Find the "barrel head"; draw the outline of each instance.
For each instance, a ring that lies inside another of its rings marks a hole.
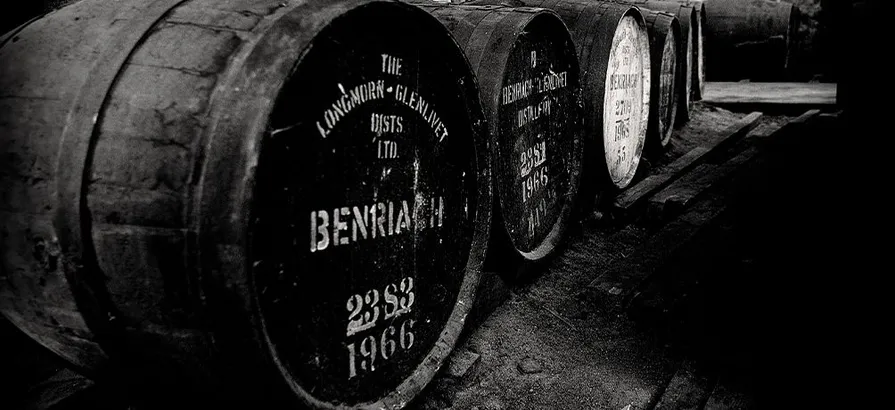
[[[482,114],[468,64],[444,28],[426,13],[399,3],[380,3],[371,7],[360,7],[339,17],[318,33],[280,92],[261,148],[255,180],[250,247],[253,288],[271,357],[295,392],[315,407],[358,406],[400,407],[427,383],[454,344],[473,296],[490,220],[490,181],[481,126]]]
[[[648,39],[642,21],[629,14],[621,18],[611,44],[607,67],[603,113],[603,146],[609,177],[613,185],[619,188],[623,188],[630,184],[633,179],[640,161],[647,130],[649,111],[650,68]]]
[[[513,43],[496,100],[496,121],[494,133],[496,140],[495,176],[504,226],[517,252],[527,259],[541,259],[553,250],[567,222],[571,207],[576,198],[580,169],[581,110],[579,104],[579,89],[577,55],[570,37],[560,19],[551,14],[544,14],[531,21]]]

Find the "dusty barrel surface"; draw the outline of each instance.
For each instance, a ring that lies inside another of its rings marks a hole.
[[[713,62],[710,73],[711,78],[717,81],[728,81],[746,78],[760,80],[778,80],[785,79],[794,52],[798,46],[797,36],[801,14],[799,8],[789,2],[778,2],[767,0],[710,0],[706,8],[706,29],[709,40],[708,49],[709,59]]]
[[[444,24],[464,50],[477,77],[484,109],[489,124],[492,146],[493,181],[498,201],[498,210],[493,235],[499,237],[519,255],[528,260],[542,259],[554,250],[567,226],[577,197],[580,175],[582,134],[578,61],[573,42],[564,24],[556,14],[546,9],[493,6],[473,6],[450,5],[425,7]]]
[[[669,144],[674,128],[673,127],[677,109],[678,91],[677,87],[680,49],[681,45],[680,25],[676,17],[668,13],[643,9],[642,12],[646,21],[650,38],[652,74],[651,109],[652,114],[650,118],[648,139],[654,147],[663,148]]]
[[[560,16],[568,28],[578,52],[584,111],[585,146],[584,173],[581,191],[582,199],[593,197],[608,187],[616,189],[624,188],[632,182],[640,161],[646,136],[649,115],[650,81],[649,41],[642,15],[635,7],[617,3],[582,0],[517,0],[505,4],[552,9]],[[498,0],[473,1],[476,4],[499,4]]]
[[[697,14],[694,8],[675,1],[637,0],[622,0],[623,3],[635,5],[642,9],[667,12],[675,16],[678,20],[681,28],[682,44],[679,57],[680,63],[678,108],[676,122],[678,124],[689,121],[694,99],[694,87],[696,83],[694,73],[698,63]]]
[[[242,398],[259,385],[315,407],[401,407],[426,385],[454,346],[473,298],[489,232],[491,201],[490,165],[482,110],[470,65],[444,26],[418,7],[394,1],[102,1],[84,0],[31,23],[1,46],[0,60],[21,62],[0,66],[0,175],[3,254],[3,313],[34,338],[75,363],[107,354],[152,375],[134,383],[168,381],[186,391],[215,391],[204,399]]]
[[[701,100],[704,92],[706,77],[706,55],[705,48],[707,33],[706,35],[707,14],[704,0],[668,0],[679,3],[686,7],[692,7],[694,11],[690,18],[695,18],[695,24],[693,24],[694,47],[693,51],[695,62],[693,63],[691,75],[693,79],[692,94],[691,98],[695,101]]]

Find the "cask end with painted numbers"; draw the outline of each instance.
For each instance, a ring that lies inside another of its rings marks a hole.
[[[462,51],[440,22],[418,7],[397,1],[83,0],[26,25],[0,46],[0,60],[20,63],[0,65],[0,220],[2,228],[2,312],[25,332],[72,362],[95,368],[106,356],[116,363],[114,377],[135,391],[135,401],[179,407],[192,397],[199,404],[243,402],[281,408],[299,403],[315,408],[401,408],[424,388],[453,348],[472,303],[489,234],[492,202],[489,155],[485,121],[474,77]]]
[[[681,38],[680,25],[676,17],[668,13],[642,9],[650,38],[652,84],[651,99],[651,110],[652,114],[649,120],[649,126],[647,146],[652,152],[661,152],[670,142],[674,127],[674,122],[677,110],[678,90],[677,86]]]
[[[679,91],[677,117],[674,124],[679,125],[687,122],[690,118],[690,113],[693,107],[695,93],[693,89],[697,81],[694,77],[699,58],[699,42],[697,38],[698,23],[696,9],[691,6],[675,1],[641,0],[618,0],[623,3],[636,6],[640,9],[666,12],[673,15],[677,18],[681,28],[682,44],[679,57]]]
[[[639,164],[645,142],[649,115],[650,87],[650,68],[649,41],[642,15],[635,7],[618,3],[583,0],[515,0],[511,1],[479,0],[473,4],[506,4],[516,6],[540,7],[554,10],[568,27],[578,53],[584,110],[585,150],[583,161],[583,177],[580,196],[586,211],[603,192],[627,187],[633,180]]]
[[[446,5],[425,7],[449,29],[469,59],[477,78],[485,114],[489,124],[496,209],[492,234],[494,255],[500,255],[506,249],[526,260],[540,260],[550,255],[557,246],[570,220],[577,198],[580,180],[582,125],[578,58],[571,38],[562,20],[552,10],[522,7]]]

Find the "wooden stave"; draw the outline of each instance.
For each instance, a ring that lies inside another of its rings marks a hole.
[[[51,252],[63,253],[59,264],[76,265],[75,270],[66,272],[76,291],[68,299],[77,299],[77,305],[86,323],[83,330],[91,339],[91,346],[96,347],[96,361],[103,362],[107,353],[116,359],[115,365],[134,364],[130,358],[121,360],[122,356],[143,356],[135,361],[142,365],[147,365],[158,359],[164,360],[171,355],[176,355],[185,360],[195,356],[197,363],[180,364],[166,370],[189,372],[188,378],[197,377],[203,380],[218,369],[217,363],[207,364],[216,360],[205,356],[211,350],[229,353],[246,349],[256,349],[260,339],[257,320],[251,313],[254,308],[253,296],[244,279],[235,279],[239,289],[225,289],[218,285],[198,290],[196,297],[222,311],[239,316],[222,318],[200,317],[188,319],[186,326],[202,327],[202,330],[156,326],[146,329],[128,328],[143,319],[124,318],[111,299],[105,285],[94,282],[84,285],[76,281],[79,275],[83,276],[102,262],[88,260],[97,257],[96,252],[91,249],[98,240],[89,233],[72,232],[84,228],[91,229],[91,222],[84,222],[97,216],[83,213],[84,209],[65,212],[50,208],[44,223],[43,231],[49,236],[54,235],[54,230],[60,233],[61,244],[50,244],[65,249]],[[228,5],[245,11],[240,14],[249,19],[259,18],[251,29],[239,31],[252,44],[241,49],[234,62],[228,61],[223,64],[226,84],[238,85],[240,81],[251,83],[252,79],[245,64],[265,55],[270,47],[274,47],[278,38],[271,33],[282,35],[290,28],[276,25],[289,25],[302,20],[307,12],[323,12],[312,22],[319,27],[324,26],[344,12],[340,8],[359,8],[375,3],[377,7],[387,6],[426,19],[426,14],[416,8],[392,1],[345,1],[330,5],[328,1],[289,5],[281,2],[273,2],[267,10],[261,5],[235,0]],[[215,248],[234,250],[226,240],[239,245],[245,228],[232,226],[219,227],[217,222],[242,214],[245,210],[233,209],[234,204],[222,204],[221,198],[230,198],[230,194],[217,186],[208,186],[203,191],[194,193],[193,207],[183,207],[189,227],[180,228],[188,233],[187,238],[181,246],[188,255],[180,262],[190,266],[183,269],[197,269],[211,257],[208,251]],[[423,371],[417,371],[402,384],[402,389],[372,404],[395,406],[402,405],[412,396],[419,392],[432,376],[453,346],[460,331],[478,279],[477,271],[485,254],[480,250],[488,237],[488,224],[482,223],[475,233],[475,248],[470,256],[468,269],[475,271],[464,280],[463,289],[468,303],[460,302],[444,332],[452,336],[440,338],[438,344],[419,366]],[[144,15],[138,22],[144,25],[139,27],[125,27],[132,35],[134,41],[118,46],[118,64],[107,64],[95,81],[106,84],[106,91],[101,93],[102,107],[93,121],[88,121],[86,127],[93,128],[94,124],[102,124],[108,101],[120,81],[124,67],[137,54],[152,30],[158,27],[159,22],[184,10],[179,8],[184,2],[178,1],[157,1],[158,14],[147,13],[143,7],[132,7],[132,11],[141,11]],[[208,168],[215,168],[205,176],[220,182],[251,183],[249,170],[232,170],[230,161],[244,149],[246,142],[230,141],[214,147],[210,136],[204,135],[205,152],[200,155],[207,160]],[[242,101],[247,97],[236,89],[219,86],[209,92],[210,110],[220,114],[231,106],[241,106],[257,117],[262,109]],[[475,160],[480,170],[479,179],[486,182],[480,192],[481,200],[475,209],[479,222],[490,220],[490,168],[484,141],[478,141]],[[73,173],[72,181],[60,181],[59,197],[70,196],[76,205],[88,196],[77,177],[78,173]],[[95,16],[97,10],[105,10],[99,3],[86,0],[68,8],[57,17],[67,19],[77,14]],[[71,142],[62,146],[85,153],[67,158],[60,155],[59,165],[69,165],[94,153],[83,152],[95,149],[96,141],[86,143]],[[208,128],[226,130],[239,127],[252,129],[258,124],[247,124],[238,119],[221,116],[209,121]],[[257,368],[269,365],[270,358],[252,357],[238,363],[225,366],[227,370]],[[218,273],[200,279],[203,283],[194,286],[207,286],[206,282],[233,283],[235,278],[227,278]],[[472,125],[475,135],[482,135],[484,122],[479,109],[469,115],[475,118]],[[289,74],[288,56],[278,56],[278,67],[263,69],[280,71],[272,74]],[[42,24],[53,24],[51,20],[38,20],[21,33],[23,37],[29,35],[29,29],[40,30]],[[218,265],[239,266],[239,262],[218,257]],[[307,44],[313,36],[299,33],[294,41]],[[104,371],[101,366],[92,362],[84,362],[86,370]],[[259,106],[265,106],[264,101],[269,95],[250,95]],[[301,397],[306,403],[324,408],[334,407],[327,403],[315,403],[307,397]],[[57,350],[58,354],[79,365],[78,357]],[[233,332],[221,331],[217,336],[225,334],[231,339],[209,336],[210,329],[217,331],[227,329]],[[271,378],[258,376],[257,384],[260,391]],[[475,95],[475,84],[471,79],[465,82],[467,90]],[[45,194],[40,197],[44,202],[54,202],[55,195]],[[76,139],[94,139],[92,131],[85,137],[71,134]],[[97,66],[96,62],[86,61],[82,70]],[[83,96],[65,95],[69,100],[90,99]],[[433,19],[424,21],[431,27],[441,26]],[[108,10],[111,14],[106,20],[114,20],[116,10]],[[13,181],[0,179],[5,188]],[[297,59],[300,52],[292,50],[291,57]],[[102,43],[105,37],[95,36],[95,42]],[[47,335],[38,335],[31,332],[30,336],[37,339]],[[268,11],[268,20],[258,17]],[[197,259],[203,250],[202,259],[189,261],[193,256]],[[85,36],[69,36],[76,41]],[[61,130],[55,130],[49,134],[63,134]],[[229,6],[216,3],[218,9]],[[444,31],[444,38],[449,39],[449,35]],[[54,152],[47,157],[57,157]],[[208,309],[207,305],[196,309]],[[78,128],[69,124],[67,128]],[[168,363],[158,365],[164,368]]]

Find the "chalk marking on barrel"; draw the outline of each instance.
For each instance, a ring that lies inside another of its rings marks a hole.
[[[373,328],[378,324],[412,313],[412,307],[415,301],[414,282],[413,277],[404,277],[396,284],[392,283],[385,286],[382,293],[384,305],[381,310],[383,314],[380,322],[379,290],[371,289],[361,294],[352,294],[345,305],[349,314],[345,337],[351,337]],[[385,327],[379,337],[375,335],[365,335],[357,345],[355,340],[345,344],[349,357],[348,380],[358,376],[358,367],[368,373],[376,371],[376,359],[389,360],[398,352],[398,347],[405,352],[413,346],[415,337],[411,331],[416,320],[406,319],[396,328],[394,324]],[[399,337],[397,343],[393,338],[397,332]],[[358,366],[358,356],[360,356],[360,365]]]

